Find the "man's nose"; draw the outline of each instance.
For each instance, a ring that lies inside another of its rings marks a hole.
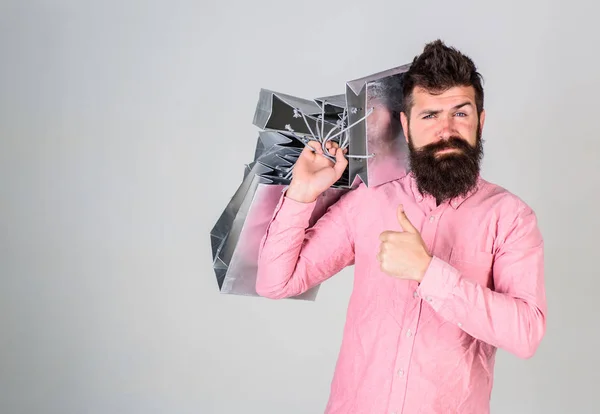
[[[438,134],[439,138],[445,140],[449,139],[452,135],[454,130],[453,118],[445,116],[446,117],[440,117],[439,120],[439,130]]]

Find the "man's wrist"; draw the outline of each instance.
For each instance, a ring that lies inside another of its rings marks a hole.
[[[285,196],[286,197],[300,203],[306,203],[308,204],[314,202],[318,198],[318,194],[316,195],[312,192],[308,190],[303,186],[297,186],[292,183],[286,191]]]
[[[419,283],[421,283],[426,274],[429,267],[433,258],[432,256],[428,255],[427,256],[425,260],[424,258],[423,264],[420,269],[416,280]]]

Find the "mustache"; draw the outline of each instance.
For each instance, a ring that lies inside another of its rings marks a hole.
[[[431,154],[442,150],[455,149],[466,151],[472,151],[473,147],[464,139],[458,136],[452,136],[446,140],[442,140],[432,143],[428,144],[419,149],[419,152],[427,153]]]

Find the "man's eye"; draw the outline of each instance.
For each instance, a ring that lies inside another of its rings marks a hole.
[[[425,116],[421,119],[432,119],[434,116],[434,114],[430,114]]]
[[[466,113],[462,112],[458,112],[454,115],[461,117],[465,117],[467,116]]]

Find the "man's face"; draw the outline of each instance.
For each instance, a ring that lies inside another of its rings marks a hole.
[[[485,111],[478,116],[476,107],[474,87],[452,87],[441,94],[432,94],[417,86],[413,92],[413,103],[409,119],[405,113],[401,113],[401,120],[410,151],[410,164],[421,192],[430,194],[440,202],[467,193],[476,184],[479,173],[480,161],[483,154],[481,137],[485,116]]]

